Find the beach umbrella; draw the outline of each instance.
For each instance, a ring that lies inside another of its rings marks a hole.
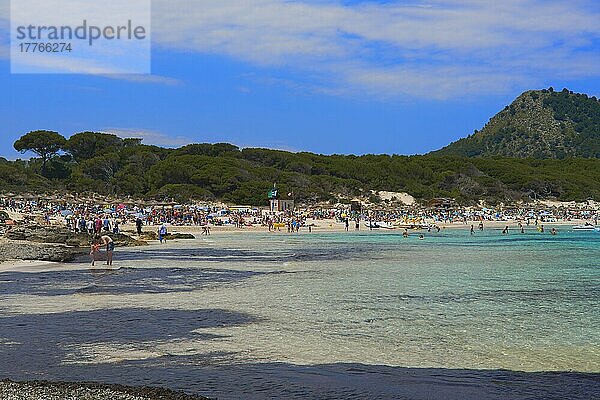
[[[64,210],[60,212],[63,217],[72,216],[74,214],[73,211],[69,210]]]

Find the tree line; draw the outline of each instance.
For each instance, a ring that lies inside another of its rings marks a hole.
[[[111,134],[95,132],[81,132],[67,138],[53,131],[35,131],[26,134],[13,144],[19,152],[33,152],[37,157],[27,160],[8,161],[0,158],[0,191],[19,191],[42,192],[52,190],[98,193],[180,201],[217,199],[238,204],[265,205],[269,188],[276,182],[281,193],[294,193],[295,199],[311,203],[320,201],[347,202],[358,196],[379,201],[370,191],[407,192],[420,199],[443,197],[454,198],[466,204],[484,199],[491,203],[544,198],[555,198],[566,201],[575,200],[600,199],[600,160],[575,158],[560,160],[521,159],[501,157],[479,158],[427,155],[419,156],[379,155],[322,155],[305,152],[296,153],[258,148],[242,148],[229,144],[191,144],[175,149],[170,149],[143,144],[141,139],[129,138],[123,139]]]

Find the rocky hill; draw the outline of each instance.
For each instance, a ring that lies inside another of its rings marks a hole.
[[[571,157],[600,158],[600,101],[594,97],[571,92],[566,89],[557,93],[551,88],[546,90],[525,92],[511,104],[491,119],[483,129],[440,150],[432,153],[438,155],[454,155],[471,157],[484,156],[500,156],[522,158],[566,158]]]

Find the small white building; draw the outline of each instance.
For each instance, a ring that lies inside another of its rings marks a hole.
[[[294,200],[269,199],[270,205],[270,212],[278,212],[293,211],[294,209]]]

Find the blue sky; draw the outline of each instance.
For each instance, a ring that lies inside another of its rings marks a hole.
[[[11,75],[8,49],[8,0],[0,0],[0,155],[13,159],[20,156],[12,148],[12,143],[25,132],[38,129],[55,130],[66,136],[85,130],[113,132],[129,137],[143,137],[145,143],[172,146],[193,142],[230,142],[243,147],[255,146],[324,153],[380,153],[409,154],[429,152],[481,128],[487,120],[523,91],[551,86],[600,96],[600,5],[597,1],[511,0],[500,2],[469,0],[405,1],[153,0],[153,27],[152,76],[36,75]]]

